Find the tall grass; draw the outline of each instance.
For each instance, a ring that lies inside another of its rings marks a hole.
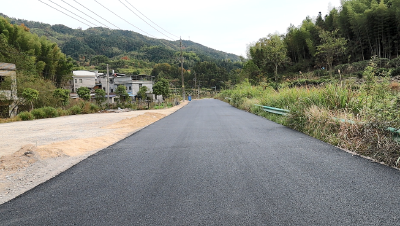
[[[281,89],[276,90],[271,87],[259,86],[251,86],[247,81],[235,87],[235,89],[223,91],[218,97],[223,100],[227,100],[233,105],[244,110],[252,112],[337,146],[369,156],[379,161],[383,161],[390,165],[394,165],[400,156],[400,144],[394,141],[391,134],[386,131],[387,127],[400,128],[400,93],[387,80],[383,79],[379,82],[370,76],[371,81],[361,85],[352,83],[332,82],[317,86],[308,86],[289,88],[283,84]],[[253,105],[258,104],[291,110],[287,117],[264,112],[261,108]]]

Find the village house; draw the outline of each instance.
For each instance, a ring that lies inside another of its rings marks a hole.
[[[148,89],[147,91],[148,95],[151,99],[155,99],[154,95],[152,95],[153,82],[152,78],[154,77],[147,75],[128,75],[117,73],[112,73],[108,76],[103,73],[99,73],[96,71],[73,71],[73,84],[71,96],[73,98],[77,97],[76,90],[81,87],[86,87],[90,89],[94,92],[95,89],[103,89],[107,93],[106,97],[110,100],[110,103],[114,103],[114,98],[116,97],[115,92],[119,85],[124,85],[130,97],[134,99],[142,86],[146,86]],[[107,76],[108,78],[108,93],[107,90]]]

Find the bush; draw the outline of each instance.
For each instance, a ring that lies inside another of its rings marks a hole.
[[[100,107],[95,104],[91,103],[90,106],[90,112],[93,113],[98,112],[100,108]]]
[[[317,69],[319,70],[315,70],[314,73],[315,76],[319,76],[320,77],[329,75],[328,71],[323,69]]]
[[[34,116],[29,112],[26,111],[19,113],[18,116],[21,120],[25,121],[29,120],[33,120],[34,118]]]
[[[91,103],[89,102],[81,102],[80,105],[81,109],[81,113],[83,114],[87,114],[91,113]]]
[[[396,67],[398,68],[393,69],[390,74],[390,76],[394,77],[395,76],[400,75],[400,67]]]
[[[73,106],[68,110],[71,116],[72,115],[76,115],[81,113],[82,111],[81,107],[77,106],[79,105],[74,105],[76,106]]]
[[[65,116],[69,115],[69,111],[67,110],[65,110],[61,108],[57,108],[57,112],[59,116]]]
[[[58,115],[58,111],[55,108],[51,107],[46,107],[42,108],[45,113],[45,116],[48,118],[52,118],[60,116]]]
[[[46,118],[46,114],[44,110],[42,109],[44,108],[37,108],[39,109],[34,109],[30,112],[34,117],[36,119],[41,119]]]

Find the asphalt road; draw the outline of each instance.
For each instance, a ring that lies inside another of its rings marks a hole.
[[[99,152],[51,180],[0,206],[0,225],[400,225],[400,171],[357,157],[310,137],[246,112],[234,108],[218,100],[203,100],[192,102],[180,110],[116,144]]]

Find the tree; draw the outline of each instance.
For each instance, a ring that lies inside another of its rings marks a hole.
[[[31,105],[31,111],[33,108],[33,101],[38,99],[39,95],[39,91],[36,90],[31,88],[25,88],[23,91],[22,95],[24,99],[30,103]]]
[[[162,95],[163,99],[168,97],[170,93],[169,84],[168,80],[164,78],[162,78],[157,81],[157,82],[153,87],[153,93],[156,95]]]
[[[316,54],[323,57],[323,58],[326,62],[328,66],[328,70],[332,73],[332,67],[334,59],[344,53],[346,49],[347,40],[343,38],[339,37],[337,37],[338,30],[332,31],[332,32],[321,30],[320,35],[320,39],[321,37],[322,44],[318,45],[317,48],[317,52]]]
[[[96,89],[95,94],[95,98],[97,105],[101,106],[100,105],[106,100],[106,92],[102,89]]]
[[[123,85],[119,85],[117,88],[116,93],[118,97],[119,95],[119,101],[121,102],[125,102],[129,96],[129,95],[126,90],[126,87]]]
[[[80,87],[79,89],[78,87],[77,93],[80,98],[86,101],[89,101],[90,99],[90,89],[86,87]]]
[[[267,38],[263,38],[258,41],[254,46],[250,48],[250,53],[252,57],[256,64],[257,64],[256,60],[260,60],[265,68],[268,64],[272,64],[274,67],[274,71],[275,81],[279,80],[278,79],[278,67],[289,61],[289,59],[287,56],[287,48],[283,39],[277,34],[270,34]],[[253,57],[254,54],[254,59]]]
[[[146,86],[142,86],[139,90],[139,92],[137,94],[138,97],[143,100],[147,98],[147,94],[146,93],[148,89]]]
[[[70,91],[66,89],[58,88],[56,89],[55,89],[53,93],[53,97],[54,97],[60,102],[62,106],[66,106],[69,102],[70,96]]]

